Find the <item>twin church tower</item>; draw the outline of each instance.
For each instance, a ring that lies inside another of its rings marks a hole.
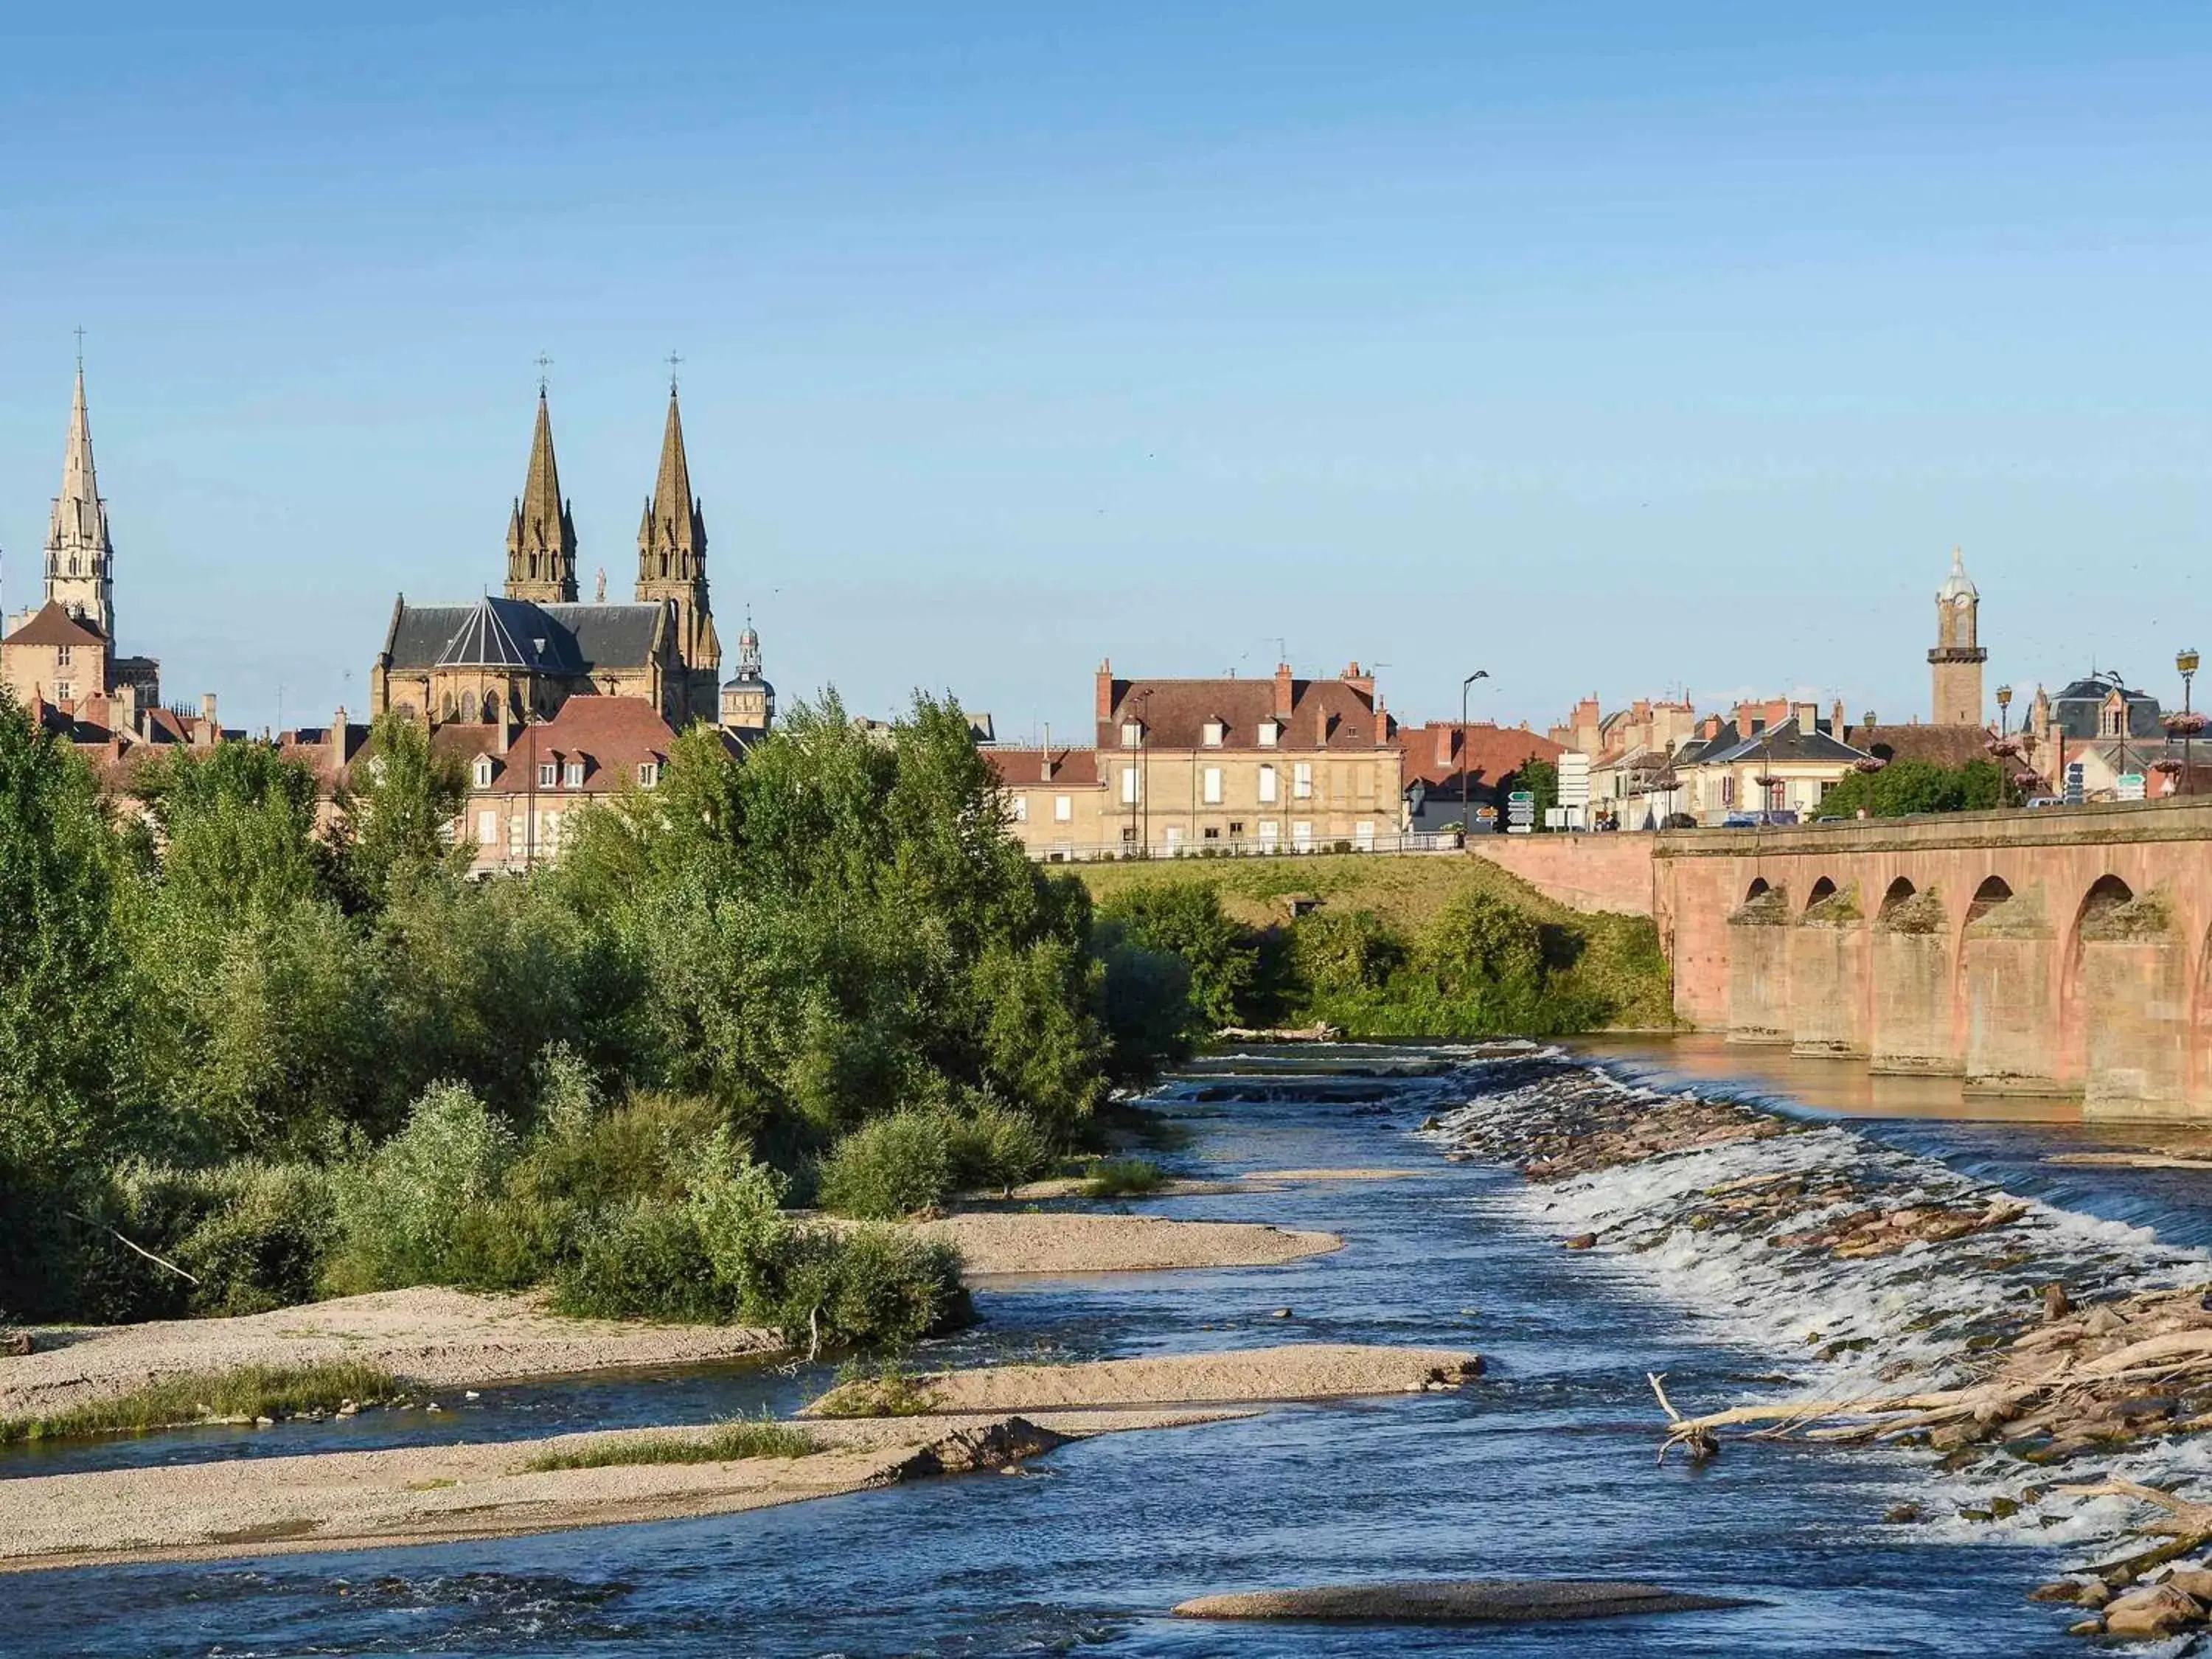
[[[706,561],[708,541],[702,504],[692,491],[677,388],[672,380],[658,473],[638,531],[638,569],[631,603],[608,603],[603,571],[588,601],[579,599],[577,539],[569,501],[562,493],[546,392],[541,385],[526,482],[510,514],[504,592],[469,605],[414,606],[401,594],[371,675],[372,714],[398,708],[448,721],[518,722],[551,717],[571,696],[595,695],[645,698],[677,729],[700,720],[763,727],[772,714],[772,694],[761,677],[758,641],[749,626],[739,640],[739,673],[726,687],[719,682],[722,650],[711,609]]]

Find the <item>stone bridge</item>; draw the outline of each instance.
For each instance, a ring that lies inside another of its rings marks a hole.
[[[1862,1058],[1875,1071],[1961,1074],[1969,1091],[2075,1097],[2087,1115],[2154,1117],[2212,1115],[2212,799],[2027,812],[1982,813],[1758,830],[1671,832],[1644,838],[1652,849],[1651,908],[1674,965],[1677,1013],[1740,1042],[1788,1044],[1799,1053]]]

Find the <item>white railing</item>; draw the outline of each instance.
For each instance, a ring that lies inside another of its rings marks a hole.
[[[1309,856],[1346,853],[1437,853],[1459,850],[1462,840],[1456,830],[1447,832],[1413,832],[1298,842],[1245,839],[1170,842],[1167,841],[1028,845],[1027,850],[1032,860],[1042,862],[1078,862],[1109,860]]]

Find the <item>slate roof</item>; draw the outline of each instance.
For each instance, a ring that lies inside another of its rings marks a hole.
[[[1256,748],[1261,723],[1279,718],[1285,726],[1277,747],[1287,750],[1371,750],[1388,742],[1389,716],[1376,711],[1370,696],[1346,679],[1291,680],[1289,714],[1279,716],[1274,678],[1225,678],[1112,680],[1109,714],[1097,721],[1100,747],[1119,748],[1122,722],[1132,718],[1143,723],[1149,747],[1195,750],[1204,748],[1205,725],[1218,719],[1224,725],[1223,748]]]
[[[3,642],[11,645],[60,646],[104,645],[106,641],[94,627],[73,617],[57,601],[51,599]]]
[[[606,669],[640,668],[650,664],[667,615],[666,604],[547,604],[489,597],[472,605],[411,606],[402,597],[397,603],[385,648],[389,669],[416,672],[441,665],[530,666],[551,674],[578,676]]]
[[[1735,763],[1753,758],[1779,763],[1804,762],[1852,763],[1867,757],[1867,752],[1818,729],[1805,732],[1794,717],[1749,736],[1743,736],[1732,723],[1716,738],[1696,740],[1677,754],[1676,766]]]
[[[2159,701],[2149,694],[2125,687],[2116,673],[2093,673],[2069,683],[2051,698],[2052,727],[2075,741],[2100,738],[2100,715],[2105,698],[2118,686],[2129,702],[2129,736],[2136,738],[2156,738],[2162,734],[2162,716]]]

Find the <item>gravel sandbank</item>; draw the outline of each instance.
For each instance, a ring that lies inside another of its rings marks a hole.
[[[1158,1356],[1060,1365],[1002,1365],[935,1374],[915,1379],[937,1413],[996,1413],[1013,1410],[1298,1401],[1401,1393],[1455,1387],[1481,1372],[1481,1358],[1470,1351],[1342,1344],[1298,1344],[1248,1350]],[[842,1388],[800,1413],[806,1418],[865,1394],[870,1383]]]
[[[538,1440],[281,1456],[9,1480],[0,1512],[0,1571],[156,1559],[210,1559],[417,1544],[732,1512],[861,1490],[963,1466],[984,1446],[974,1466],[995,1467],[1012,1453],[1035,1455],[1061,1441],[1119,1431],[1189,1425],[1248,1413],[1229,1411],[1158,1410],[1038,1413],[985,1424],[974,1418],[922,1417],[810,1425],[825,1449],[805,1457],[691,1464],[639,1464],[525,1474],[523,1465],[538,1455],[635,1437],[636,1431],[577,1434]],[[650,1430],[656,1436],[712,1431]]]
[[[1171,1178],[1150,1193],[1130,1195],[1120,1201],[1135,1201],[1145,1198],[1209,1195],[1278,1190],[1295,1184],[1409,1179],[1425,1176],[1428,1171],[1407,1169],[1355,1167],[1338,1169],[1300,1169],[1249,1172],[1240,1176],[1197,1179]],[[1034,1202],[1083,1196],[1087,1177],[1065,1176],[1029,1182],[1015,1188],[1006,1196],[1015,1201]]]
[[[1328,1232],[1292,1231],[1258,1224],[1191,1221],[1115,1214],[970,1212],[906,1225],[917,1234],[957,1246],[969,1275],[1060,1274],[1276,1265],[1342,1248],[1342,1237]]]
[[[34,1331],[34,1352],[0,1360],[0,1418],[40,1416],[130,1391],[162,1376],[252,1364],[293,1366],[346,1358],[375,1364],[422,1386],[448,1386],[606,1369],[666,1365],[772,1353],[782,1347],[776,1333],[750,1328],[569,1319],[546,1311],[542,1297],[472,1294],[440,1287],[420,1287],[306,1304],[248,1316],[160,1322],[119,1327],[46,1328]]]

